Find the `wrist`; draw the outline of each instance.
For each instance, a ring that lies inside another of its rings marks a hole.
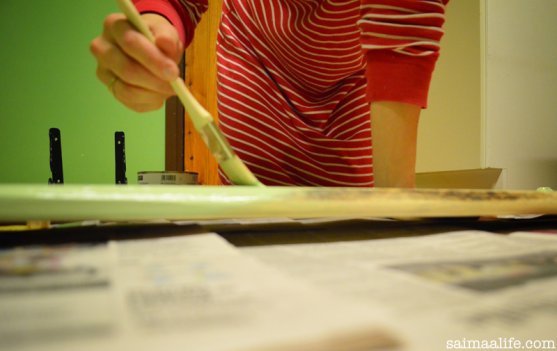
[[[405,103],[384,101],[371,104],[371,118],[373,142],[373,154],[375,186],[380,187],[415,187],[415,174],[417,131],[419,116],[421,110],[420,106]]]

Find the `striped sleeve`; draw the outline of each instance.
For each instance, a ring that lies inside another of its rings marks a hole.
[[[418,105],[423,107],[427,107],[427,97],[432,73],[439,55],[440,41],[443,35],[443,26],[445,19],[445,6],[448,0],[361,0],[359,26],[361,33],[361,44],[366,56],[367,62],[366,75],[368,83],[367,88],[367,97],[370,102],[377,101],[396,101]]]
[[[161,15],[168,19],[177,29],[182,42],[186,46],[190,43],[193,38],[194,31],[201,16],[207,9],[209,0],[133,0],[134,4],[140,13],[156,13]]]

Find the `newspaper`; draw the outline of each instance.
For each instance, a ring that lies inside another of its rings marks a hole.
[[[557,231],[553,230],[554,231],[540,231],[522,232],[518,232],[510,233],[509,236],[512,240],[514,240],[518,242],[539,245],[546,245],[553,246],[557,245]]]
[[[397,336],[388,327],[380,308],[372,311],[361,309],[360,305],[337,299],[330,295],[241,253],[214,233],[190,236],[159,239],[111,242],[104,245],[72,245],[26,248],[0,251],[0,350],[39,350],[43,351],[88,350],[176,350],[215,351],[226,350],[357,351],[398,346]]]
[[[308,281],[321,290],[335,293],[339,299],[358,302],[367,307],[380,304],[389,310],[392,319],[396,320],[407,350],[443,350],[459,346],[482,345],[487,349],[486,344],[471,344],[467,342],[480,340],[499,349],[510,348],[503,342],[534,340],[546,343],[548,349],[556,349],[557,325],[557,245],[548,245],[549,239],[524,239],[522,235],[508,236],[476,231],[467,231],[416,237],[346,242],[249,247],[243,248],[242,252],[298,278]]]

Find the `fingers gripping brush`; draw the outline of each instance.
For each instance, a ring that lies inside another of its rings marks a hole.
[[[183,105],[196,130],[200,135],[220,166],[223,171],[232,183],[236,185],[241,185],[264,186],[258,180],[250,171],[236,154],[219,128],[208,111],[203,108],[191,93],[182,79],[179,77],[169,83]],[[155,39],[153,35],[147,26],[143,21],[134,5],[128,0],[116,0],[120,9],[124,13],[131,24],[150,41],[154,43]]]

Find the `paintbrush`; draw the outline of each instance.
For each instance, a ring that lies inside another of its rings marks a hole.
[[[172,88],[182,103],[197,132],[198,132],[225,174],[232,183],[238,185],[247,185],[264,186],[258,180],[250,171],[232,149],[226,138],[213,119],[209,112],[204,109],[190,92],[182,79],[178,77],[174,81],[170,82]],[[139,13],[130,0],[116,0],[120,9],[124,13],[131,24],[150,41],[154,43],[155,39],[153,35],[141,18]]]

